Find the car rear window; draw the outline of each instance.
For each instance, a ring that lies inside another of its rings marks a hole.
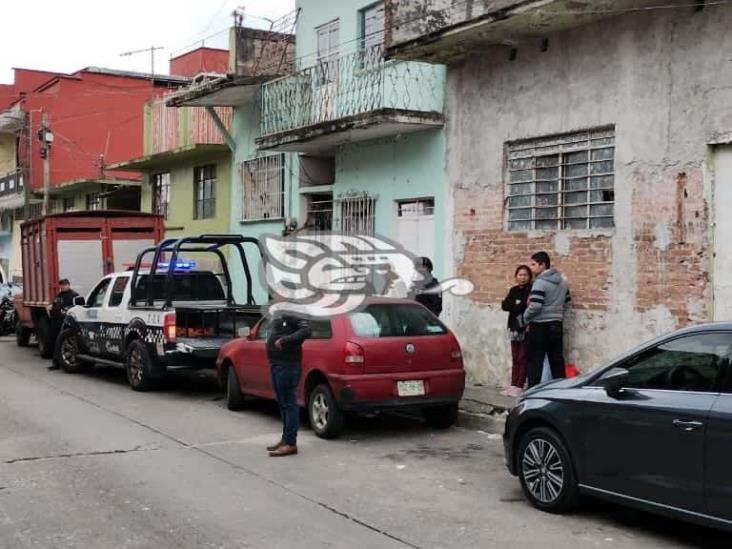
[[[186,273],[175,273],[173,277],[174,284],[172,297],[173,301],[220,301],[226,299],[223,288],[216,275],[210,272],[188,272]],[[164,287],[166,276],[161,274],[153,276],[153,300],[161,300],[165,298]],[[138,282],[136,293],[138,300],[144,300],[147,296],[147,286],[149,279],[149,275],[142,275]]]
[[[374,304],[366,306],[363,310],[349,314],[349,318],[354,334],[360,337],[374,338],[426,336],[433,335],[442,335],[447,333],[447,328],[432,314],[420,305],[412,304]]]

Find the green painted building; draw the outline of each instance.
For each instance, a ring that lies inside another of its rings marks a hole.
[[[230,230],[256,238],[264,233],[338,231],[363,234],[378,234],[397,240],[415,254],[431,256],[438,277],[446,275],[447,192],[444,165],[443,110],[445,67],[383,58],[384,25],[384,4],[350,0],[337,3],[324,0],[299,0],[294,37],[242,28],[232,29],[230,68],[236,63],[236,71],[225,80],[204,90],[195,90],[178,100],[179,106],[232,106],[233,182],[231,191]],[[252,38],[259,40],[258,47],[252,47]]]

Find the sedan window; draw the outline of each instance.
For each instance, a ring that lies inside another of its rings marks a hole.
[[[373,304],[367,306],[361,311],[352,313],[349,317],[355,335],[368,338],[403,337],[438,335],[443,335],[447,333],[446,327],[433,315],[421,305],[401,304],[396,305],[388,304]]]
[[[679,338],[659,345],[629,360],[625,365],[629,372],[628,380],[625,386],[629,388],[705,392],[717,391],[720,377],[727,369],[732,348],[732,334],[704,334]]]

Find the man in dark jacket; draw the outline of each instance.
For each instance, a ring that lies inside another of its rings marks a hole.
[[[74,305],[74,300],[79,294],[71,289],[70,281],[64,278],[58,281],[59,291],[55,298],[50,311],[49,336],[49,343],[52,349],[55,349],[57,340],[61,330],[67,310]],[[52,364],[48,369],[58,369],[59,366],[54,357]]]
[[[270,332],[266,342],[267,355],[271,368],[272,383],[280,409],[283,425],[283,432],[281,440],[276,444],[267,448],[271,457],[279,457],[297,454],[297,434],[300,420],[296,392],[301,377],[302,365],[302,347],[304,340],[310,337],[311,331],[308,320],[304,318],[285,313],[276,313],[272,319]]]
[[[566,377],[563,349],[563,320],[565,313],[570,308],[571,298],[567,284],[559,271],[551,267],[549,255],[545,252],[537,252],[532,256],[529,266],[535,277],[530,293],[528,308],[518,319],[520,326],[528,326],[528,387],[532,387],[541,382],[544,357],[548,357],[553,379]]]
[[[418,257],[415,261],[414,265],[416,270],[422,278],[414,283],[410,289],[408,296],[426,307],[435,315],[439,316],[442,310],[442,295],[439,286],[439,281],[432,275],[433,265],[430,259],[426,257]]]

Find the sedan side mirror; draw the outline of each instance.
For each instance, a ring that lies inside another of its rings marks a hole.
[[[607,394],[612,398],[617,398],[621,392],[622,388],[626,385],[629,376],[629,372],[626,368],[616,367],[609,370],[599,379],[600,385],[604,387]]]
[[[76,306],[84,306],[85,304],[85,298],[82,296],[77,296],[73,298],[73,304]]]

